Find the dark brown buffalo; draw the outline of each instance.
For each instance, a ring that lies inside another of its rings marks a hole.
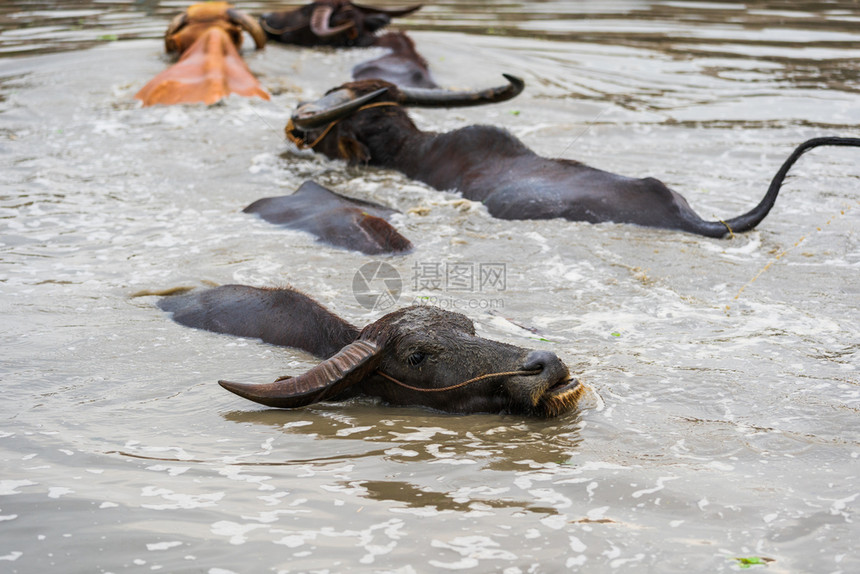
[[[268,222],[289,228],[309,232],[325,243],[371,255],[390,253],[404,253],[412,249],[412,243],[400,234],[386,219],[396,211],[373,203],[345,197],[311,181],[305,181],[293,195],[264,198],[256,201],[242,211],[249,213],[255,213]]]
[[[679,230],[711,237],[720,237],[753,229],[766,217],[773,205],[788,171],[803,153],[818,146],[860,146],[860,138],[825,137],[808,140],[797,147],[779,169],[760,203],[745,214],[722,221],[706,221],[696,214],[682,196],[654,178],[631,178],[603,171],[573,160],[551,159],[539,156],[508,132],[492,126],[470,126],[446,133],[422,132],[413,124],[403,105],[456,105],[455,99],[446,102],[441,98],[426,101],[408,96],[410,92],[376,79],[346,84],[330,91],[318,102],[301,105],[294,113],[287,127],[288,137],[330,157],[395,169],[440,190],[459,190],[465,198],[483,203],[494,217],[505,219],[538,219],[563,218],[574,221],[628,223],[651,227]],[[469,104],[481,103],[474,98]]]
[[[339,318],[302,293],[289,289],[264,289],[238,285],[225,286],[161,299],[158,305],[182,325],[240,336],[258,338],[268,343],[301,349],[325,359],[306,373],[262,385],[219,381],[223,387],[247,399],[272,407],[296,408],[322,401],[339,401],[358,396],[376,397],[389,405],[420,406],[453,413],[506,413],[550,418],[574,410],[584,391],[559,358],[551,352],[530,350],[476,336],[472,322],[463,315],[428,306],[412,306],[395,311],[360,329]]]
[[[256,96],[268,100],[269,96],[250,71],[238,52],[242,44],[243,30],[252,34],[257,50],[265,46],[266,36],[255,20],[224,2],[210,2],[193,5],[171,22],[165,35],[165,48],[168,53],[178,55],[180,60],[146,84],[134,97],[143,101],[143,105],[190,103],[202,102],[212,104],[232,93],[247,97]]]
[[[390,82],[400,87],[438,88],[430,73],[426,60],[416,51],[414,43],[411,38],[402,32],[390,32],[375,39],[374,46],[387,48],[389,52],[375,59],[356,65],[352,71],[353,80],[380,79]]]
[[[365,47],[372,45],[375,39],[375,33],[389,24],[392,18],[407,15],[421,8],[421,4],[399,9],[361,6],[346,0],[318,0],[296,9],[265,14],[260,17],[260,24],[267,36],[273,40],[284,43],[304,46]]]

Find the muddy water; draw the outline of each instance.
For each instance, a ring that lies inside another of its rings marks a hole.
[[[271,102],[233,98],[219,105],[140,109],[131,96],[166,64],[159,37],[180,2],[9,2],[0,6],[0,386],[0,569],[5,572],[560,572],[722,572],[742,569],[740,559],[759,559],[775,572],[856,572],[860,385],[857,369],[860,346],[860,171],[857,150],[819,149],[801,159],[771,214],[757,230],[725,241],[629,226],[493,220],[482,207],[382,170],[353,168],[295,150],[281,135],[291,108],[346,80],[353,65],[377,53],[268,47],[245,58],[273,96]],[[732,217],[757,203],[774,171],[797,143],[819,135],[856,135],[860,116],[860,13],[855,2],[631,2],[434,2],[405,22],[441,84],[459,87],[496,83],[503,71],[524,77],[529,89],[515,101],[487,108],[413,113],[422,128],[441,130],[479,122],[503,125],[545,156],[573,158],[623,174],[659,177],[683,193],[706,218]],[[288,194],[309,177],[345,194],[388,204],[403,212],[393,222],[418,247],[408,256],[387,258],[404,282],[398,306],[422,298],[466,313],[486,337],[556,352],[597,393],[586,409],[550,422],[495,415],[457,416],[357,402],[286,411],[266,410],[219,389],[217,378],[264,381],[314,365],[310,355],[177,326],[143,292],[214,284],[295,285],[357,325],[377,318],[353,297],[353,277],[372,258],[320,245],[302,232],[281,230],[240,212],[259,197]],[[456,268],[479,277],[481,266],[503,269],[504,282],[431,289],[430,269]],[[277,3],[254,2],[239,7],[256,14]]]

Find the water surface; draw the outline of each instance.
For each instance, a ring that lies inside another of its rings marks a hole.
[[[378,53],[372,49],[341,52],[274,46],[244,55],[273,100],[232,98],[216,106],[139,107],[132,94],[167,65],[160,37],[181,2],[11,2],[0,7],[0,255],[0,385],[0,560],[3,572],[490,572],[724,572],[742,569],[738,558],[760,557],[775,572],[856,572],[860,383],[857,369],[860,346],[860,221],[858,149],[818,149],[799,161],[770,215],[757,230],[725,241],[613,224],[493,220],[482,207],[383,170],[354,168],[293,149],[282,130],[294,106],[346,80],[353,65]],[[756,204],[778,166],[798,142],[821,135],[856,135],[860,116],[860,15],[854,2],[451,2],[435,2],[403,21],[442,85],[465,87],[498,83],[503,71],[524,77],[529,88],[518,99],[493,107],[413,112],[420,127],[439,131],[479,122],[504,126],[545,156],[572,158],[627,175],[659,177],[684,194],[700,215],[731,218]],[[556,352],[603,401],[550,422],[497,415],[458,416],[358,402],[318,405],[294,411],[267,410],[222,391],[218,378],[263,382],[316,364],[308,354],[180,327],[140,293],[213,284],[295,285],[359,326],[378,318],[352,296],[354,274],[373,258],[320,245],[302,232],[281,230],[240,212],[259,197],[288,194],[309,177],[347,195],[384,203],[403,211],[393,222],[417,246],[413,254],[388,259],[405,281],[399,306],[425,296],[468,315],[485,337]],[[477,269],[481,265],[504,265],[506,284],[461,290],[418,288],[426,270],[438,265]],[[237,4],[254,15],[281,4],[261,1]]]

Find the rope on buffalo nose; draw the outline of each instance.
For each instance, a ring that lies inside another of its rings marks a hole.
[[[462,382],[445,387],[437,388],[420,388],[409,385],[398,380],[378,370],[377,374],[402,387],[419,392],[440,392],[453,390],[484,379],[501,376],[524,375],[533,375],[541,373],[542,369],[534,369],[532,370],[523,370],[503,372],[484,374]]]
[[[332,121],[312,143],[308,144],[303,138],[292,133],[297,129],[293,121],[290,117],[285,128],[286,138],[292,142],[299,150],[308,149],[312,149],[320,143],[329,133],[343,118]],[[367,104],[357,109],[353,114],[372,108],[388,106],[399,106],[398,102],[378,102]]]

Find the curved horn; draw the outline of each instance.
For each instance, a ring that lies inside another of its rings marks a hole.
[[[169,24],[164,36],[166,52],[171,53],[178,50],[176,44],[171,37],[178,32],[183,27],[187,24],[188,20],[187,12],[183,12],[175,16]]]
[[[423,7],[423,4],[418,4],[402,8],[387,8],[364,6],[353,3],[353,6],[365,12],[370,13],[383,14],[393,18],[394,17],[401,17],[412,13]]]
[[[284,378],[268,384],[253,384],[218,381],[223,388],[245,398],[267,406],[283,408],[296,408],[322,401],[335,396],[350,386],[358,383],[376,369],[381,359],[381,348],[372,341],[357,340],[341,349],[338,353],[298,377]]]
[[[295,111],[291,118],[293,125],[301,129],[310,129],[324,125],[349,115],[366,103],[376,98],[386,92],[388,88],[383,88],[357,98],[351,98],[351,90],[339,90],[314,103],[301,106]],[[332,102],[326,106],[319,106],[323,102]]]
[[[459,107],[474,106],[502,102],[514,98],[523,91],[525,84],[522,79],[508,74],[502,74],[509,81],[508,85],[482,90],[464,92],[447,90],[420,88],[399,88],[401,96],[399,102],[403,105],[427,107]]]
[[[261,15],[259,18],[259,23],[265,32],[277,36],[289,32],[296,32],[304,28],[303,24],[288,26],[286,16],[290,13],[284,12],[274,12]],[[280,19],[286,23],[281,27],[277,27],[273,20]]]
[[[227,9],[227,14],[231,21],[240,26],[250,34],[255,42],[256,49],[261,49],[265,46],[266,40],[266,36],[264,31],[261,26],[257,21],[247,14],[233,8]]]
[[[313,12],[310,21],[310,29],[317,37],[325,39],[335,36],[350,29],[356,25],[352,20],[334,28],[330,26],[329,20],[335,10],[331,5],[318,6]]]

